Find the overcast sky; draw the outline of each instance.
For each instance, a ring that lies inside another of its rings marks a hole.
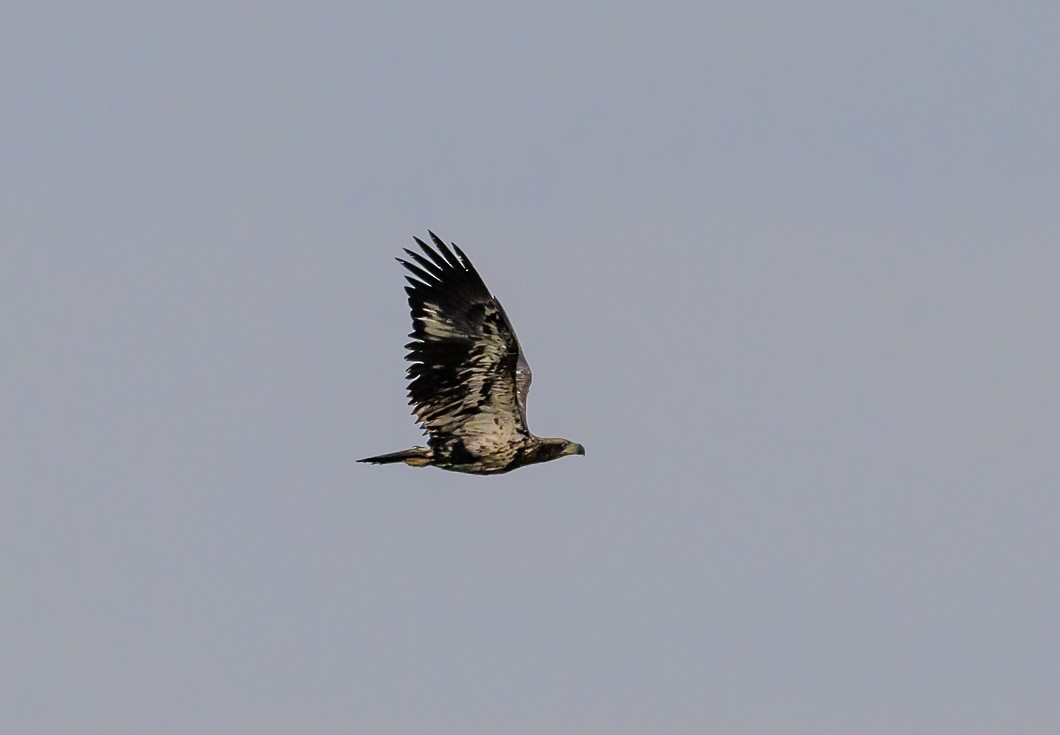
[[[0,730],[6,733],[807,733],[1054,733],[1060,731],[1060,452],[1060,52],[1057,3],[879,3],[310,3],[8,3],[0,12],[0,487]],[[405,400],[403,346],[411,326],[396,254],[429,228],[462,246],[508,311],[534,372],[530,428],[583,443],[588,454],[486,479],[354,460],[420,442]]]

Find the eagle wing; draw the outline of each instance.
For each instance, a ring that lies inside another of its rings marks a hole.
[[[424,254],[405,249],[410,260],[397,259],[413,275],[405,277],[413,324],[412,340],[408,345],[409,402],[420,425],[430,436],[432,444],[462,441],[465,449],[480,456],[528,437],[525,403],[532,376],[511,324],[499,301],[492,296],[470,261],[454,242],[451,249],[431,231],[434,250],[418,238],[414,238]]]

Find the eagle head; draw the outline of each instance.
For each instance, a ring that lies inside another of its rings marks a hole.
[[[533,437],[532,445],[528,449],[524,457],[523,463],[527,464],[554,460],[565,456],[584,455],[585,451],[583,445],[561,438],[543,438]]]
[[[566,440],[561,452],[561,456],[566,456],[577,455],[584,456],[586,452],[582,444]]]

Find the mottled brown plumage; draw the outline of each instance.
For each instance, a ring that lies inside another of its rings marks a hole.
[[[451,249],[431,231],[432,248],[415,237],[422,253],[406,249],[408,260],[398,259],[409,272],[407,291],[413,323],[412,341],[408,345],[409,401],[417,420],[429,438],[426,446],[358,460],[378,464],[401,462],[413,466],[436,466],[444,469],[475,474],[498,474],[525,465],[585,452],[581,445],[564,439],[539,438],[530,433],[526,419],[526,399],[532,376],[511,324],[499,301],[491,295],[469,259],[453,242]]]

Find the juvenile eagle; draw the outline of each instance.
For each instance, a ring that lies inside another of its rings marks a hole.
[[[410,260],[397,259],[414,277],[406,276],[413,326],[408,351],[409,402],[417,421],[428,436],[427,446],[357,460],[377,464],[402,462],[415,467],[433,465],[447,470],[477,474],[500,474],[522,466],[586,452],[581,445],[563,438],[540,438],[530,433],[526,419],[526,399],[532,376],[510,322],[499,301],[493,297],[466,255],[453,242],[452,250],[432,232],[428,232],[435,248],[414,237],[423,254],[405,248]]]

